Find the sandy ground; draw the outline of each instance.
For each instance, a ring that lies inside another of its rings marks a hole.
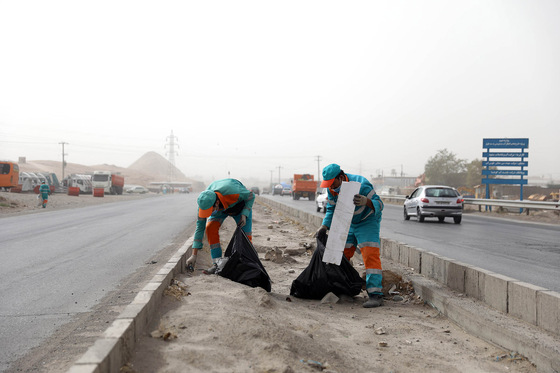
[[[416,296],[406,279],[407,269],[383,259],[385,293],[394,283],[399,291],[400,299],[387,294],[384,306],[377,309],[362,309],[365,292],[355,298],[343,297],[336,303],[299,299],[289,295],[291,283],[309,263],[311,250],[305,249],[315,243],[310,230],[291,219],[256,202],[253,213],[254,245],[272,281],[272,292],[268,293],[260,288],[251,288],[214,275],[205,275],[200,272],[210,264],[208,247],[201,253],[194,273],[177,277],[178,284],[169,288],[158,315],[145,335],[141,337],[132,359],[121,371],[132,372],[290,372],[442,372],[536,372],[535,367],[523,359],[466,333]],[[221,231],[222,243],[225,247],[234,230],[233,220],[228,218]],[[362,274],[365,267],[357,256],[353,261],[355,268]]]

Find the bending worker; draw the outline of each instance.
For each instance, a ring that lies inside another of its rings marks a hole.
[[[345,256],[349,261],[353,256],[357,248],[361,251],[366,270],[366,288],[368,295],[368,299],[362,306],[366,308],[381,306],[383,302],[382,283],[382,270],[380,256],[380,224],[382,217],[383,203],[375,191],[371,183],[364,177],[357,175],[345,174],[337,164],[331,164],[322,169],[323,181],[320,187],[328,187],[328,193],[326,214],[316,235],[321,241],[325,242],[327,231],[331,226],[332,220],[341,186],[343,181],[353,181],[361,183],[359,194],[354,195],[353,201],[355,208],[344,251]]]
[[[233,179],[224,179],[213,182],[209,185],[207,189],[200,194],[197,201],[199,207],[197,224],[192,247],[192,254],[187,261],[187,266],[194,266],[196,262],[198,250],[203,249],[203,237],[206,230],[213,265],[205,273],[212,274],[216,272],[218,260],[222,257],[222,251],[219,234],[219,230],[224,220],[229,216],[233,218],[239,227],[241,227],[249,239],[252,240],[252,208],[255,198],[254,193],[248,190],[240,181]]]

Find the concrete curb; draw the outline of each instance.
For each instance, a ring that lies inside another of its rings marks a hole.
[[[452,260],[427,251],[381,237],[381,253],[383,257],[411,268],[418,273],[412,276],[415,291],[425,301],[473,335],[512,351],[519,352],[537,366],[539,372],[560,372],[560,294]],[[90,373],[119,372],[121,366],[129,360],[139,337],[144,331],[161,303],[164,290],[171,284],[171,280],[185,268],[187,252],[192,245],[192,236],[138,294],[105,332],[67,372],[72,373]],[[322,222],[322,217],[298,210],[275,201],[258,197],[260,202],[318,228]],[[500,321],[507,315],[507,324]],[[485,304],[475,303],[472,298]],[[457,291],[466,297],[457,296]]]
[[[417,274],[412,277],[416,294],[473,335],[506,349],[520,353],[536,365],[539,372],[560,372],[560,294],[556,292],[459,262],[419,248],[381,237],[381,256],[413,269]],[[270,199],[258,198],[265,204],[271,207],[318,228],[322,223],[322,217],[298,210]],[[497,322],[507,316],[507,325]],[[484,303],[476,307],[473,298]],[[471,298],[460,297],[458,294]]]
[[[186,253],[192,245],[193,237],[190,237],[183,245],[136,296],[132,303],[127,306],[103,334],[75,363],[67,372],[72,373],[92,373],[119,372],[120,368],[131,358],[137,340],[144,331],[156,312],[162,300],[164,290],[170,285],[173,278],[185,268],[186,262]]]

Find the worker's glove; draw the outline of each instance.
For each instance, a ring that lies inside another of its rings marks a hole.
[[[365,196],[359,194],[355,194],[353,200],[354,205],[359,206],[365,206],[367,203],[368,198]]]
[[[243,215],[241,215],[240,220],[238,224],[238,227],[241,228],[245,226],[246,224],[247,216]]]
[[[187,259],[186,264],[187,270],[193,271],[194,270],[194,266],[196,262],[197,258],[197,256],[198,255],[194,254]]]
[[[316,232],[314,236],[320,241],[324,244],[326,244],[327,239],[327,235],[328,227],[324,225],[321,225],[321,226]]]

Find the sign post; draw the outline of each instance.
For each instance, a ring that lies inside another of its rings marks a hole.
[[[520,200],[523,200],[523,185],[527,184],[527,179],[523,178],[529,174],[525,167],[529,166],[526,159],[530,155],[526,151],[529,146],[529,138],[515,138],[511,139],[505,138],[490,138],[488,139],[483,139],[483,147],[485,150],[483,154],[484,161],[482,163],[483,168],[482,173],[482,183],[486,185],[486,198],[490,198],[490,184],[501,184],[520,185]],[[496,176],[517,176],[520,178],[496,178]],[[491,160],[491,158],[497,158],[500,160]],[[496,148],[499,151],[491,151]],[[511,152],[510,148],[516,150]],[[508,167],[504,170],[502,167]]]

